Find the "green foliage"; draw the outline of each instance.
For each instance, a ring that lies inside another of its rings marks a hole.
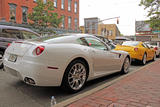
[[[148,12],[148,17],[150,17],[150,21],[147,21],[150,23],[150,27],[154,30],[160,30],[160,0],[141,0],[140,5],[140,6],[144,6],[146,10],[147,8]]]
[[[45,33],[47,29],[48,32],[48,29],[46,28],[51,27],[57,28],[61,22],[62,21],[62,17],[60,18],[58,18],[58,14],[54,12],[52,12],[54,9],[53,0],[47,0],[47,2],[45,3],[43,3],[43,0],[37,0],[37,7],[36,5],[33,9],[33,12],[28,15],[28,19],[30,19],[31,20],[30,25],[37,29],[37,28],[41,30],[39,31],[44,31]]]

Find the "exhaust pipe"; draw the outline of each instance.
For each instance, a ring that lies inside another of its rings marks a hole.
[[[35,81],[33,79],[26,77],[24,78],[24,82],[31,85],[35,85]]]

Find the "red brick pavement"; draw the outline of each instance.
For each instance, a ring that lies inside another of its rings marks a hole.
[[[126,77],[112,85],[101,90],[93,94],[83,98],[67,106],[68,107],[160,107],[160,59],[152,64],[145,67],[141,69],[137,72],[133,74]]]

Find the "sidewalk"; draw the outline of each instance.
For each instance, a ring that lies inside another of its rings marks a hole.
[[[81,99],[67,106],[68,107],[160,107],[160,60],[157,61],[139,70],[133,74],[128,76],[112,85],[97,92]]]

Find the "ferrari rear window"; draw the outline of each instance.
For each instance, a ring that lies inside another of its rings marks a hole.
[[[49,43],[67,43],[72,41],[71,38],[72,40],[72,36],[66,35],[62,35],[64,34],[60,35],[56,35],[48,36],[44,36],[39,38],[33,39],[30,41],[35,41]]]
[[[127,46],[136,46],[140,43],[137,41],[126,41],[122,43],[122,45]]]
[[[54,35],[50,36],[44,36],[30,40],[33,41],[43,42],[52,41],[54,39],[59,37],[63,37],[65,35],[61,36],[63,35]]]

